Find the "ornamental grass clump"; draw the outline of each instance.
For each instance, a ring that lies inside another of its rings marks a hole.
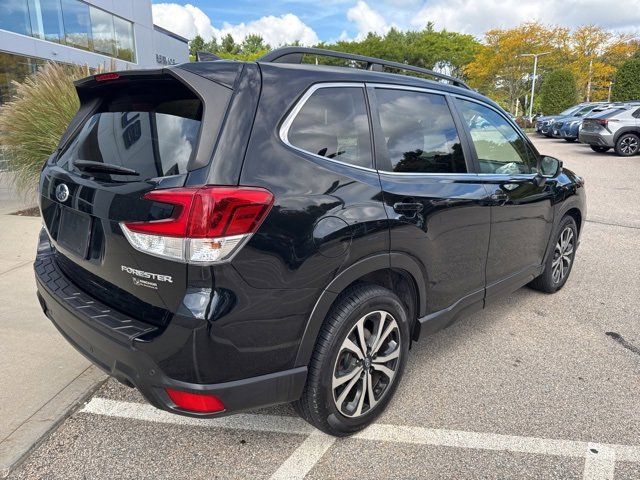
[[[73,82],[91,74],[88,67],[63,65],[50,62],[20,83],[14,81],[15,94],[10,101],[0,107],[0,146],[9,168],[14,174],[17,187],[24,191],[31,189],[37,184],[39,174],[44,162],[56,148],[61,137],[80,105]]]

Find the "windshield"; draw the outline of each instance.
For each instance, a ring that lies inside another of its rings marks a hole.
[[[583,116],[588,113],[592,111],[595,108],[592,104],[591,106],[583,107],[573,114],[573,116]]]
[[[582,107],[578,106],[574,106],[558,114],[558,116],[569,116],[578,111]]]
[[[117,181],[136,181],[184,173],[188,171],[189,162],[195,153],[200,130],[202,111],[201,101],[182,89],[173,92],[169,89],[162,92],[155,92],[121,95],[104,100],[98,111],[87,119],[79,132],[57,161],[57,165],[68,170],[74,170],[74,160],[82,160],[115,165],[135,170],[139,175],[107,174],[96,174]]]

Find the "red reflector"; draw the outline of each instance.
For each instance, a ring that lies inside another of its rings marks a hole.
[[[254,233],[258,228],[273,204],[273,195],[268,190],[250,187],[204,187],[199,189],[189,188],[180,188],[151,191],[144,195],[144,199],[174,205],[172,218],[154,221],[124,223],[131,231],[164,236],[198,238],[213,238]]]
[[[94,79],[99,82],[104,81],[120,79],[120,75],[117,73],[104,73],[102,74],[98,74],[94,76]]]
[[[181,409],[194,412],[205,413],[212,413],[222,411],[226,409],[220,399],[213,395],[194,393],[168,388],[165,389],[174,404]]]

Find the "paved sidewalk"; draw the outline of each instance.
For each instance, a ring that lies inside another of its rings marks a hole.
[[[22,210],[35,205],[35,192],[29,192],[25,194],[16,192],[15,188],[13,187],[12,174],[5,172],[0,172],[0,214],[2,215]]]
[[[67,343],[41,311],[35,292],[35,282],[32,268],[41,221],[40,217],[23,217],[6,214],[12,209],[31,206],[24,199],[16,197],[0,186],[0,358],[4,360],[0,364],[0,478],[7,476],[9,472],[42,438],[48,432],[64,419],[69,411],[86,397],[105,377]]]

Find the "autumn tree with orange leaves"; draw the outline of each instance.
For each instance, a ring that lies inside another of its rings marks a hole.
[[[541,86],[549,72],[560,69],[569,70],[575,77],[580,100],[607,100],[610,82],[614,79],[615,73],[622,64],[640,50],[640,44],[637,38],[626,34],[614,34],[597,26],[589,25],[572,30],[564,27],[547,26],[537,22],[529,22],[510,29],[493,29],[485,34],[482,48],[473,61],[466,66],[465,74],[471,86],[492,97],[512,112],[516,112],[516,102],[521,112],[525,106],[525,99],[530,92],[533,66],[531,58],[519,56],[524,53],[551,53],[539,59],[537,88]],[[534,107],[537,112],[539,103],[537,96]]]

